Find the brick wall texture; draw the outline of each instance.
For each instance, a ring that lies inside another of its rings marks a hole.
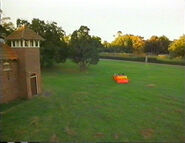
[[[0,95],[3,94],[2,96],[2,100],[0,100],[0,103],[5,103],[15,99],[18,97],[32,98],[33,95],[32,94],[31,87],[30,78],[32,75],[36,75],[37,79],[37,93],[40,94],[41,92],[41,80],[40,61],[40,49],[38,48],[13,48],[13,49],[16,53],[18,57],[18,60],[13,61],[9,61],[9,62],[11,66],[11,70],[9,73],[5,72],[1,72],[1,70],[0,71]],[[0,66],[0,68],[2,68],[2,66]],[[1,83],[2,81],[3,83],[2,85]]]

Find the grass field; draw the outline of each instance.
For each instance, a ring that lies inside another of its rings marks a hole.
[[[79,72],[78,66],[69,61],[64,64],[58,65],[51,69],[43,70],[42,76],[43,84],[43,89],[46,94],[51,96],[41,96],[35,97],[31,100],[20,100],[7,104],[0,105],[1,118],[0,122],[1,128],[1,141],[77,141],[134,141],[175,142],[181,142],[185,141],[185,126],[184,121],[185,109],[185,92],[184,88],[185,82],[185,74],[184,67],[176,66],[160,65],[139,63],[118,61],[101,61],[95,66],[91,66],[87,72]],[[131,80],[130,84],[122,85],[116,84],[112,79],[112,75],[119,72],[124,72]]]

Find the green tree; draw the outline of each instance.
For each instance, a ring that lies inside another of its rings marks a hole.
[[[30,24],[27,20],[21,19],[17,19],[16,23],[17,27],[20,27],[24,25],[27,26],[31,25]]]
[[[80,68],[80,70],[85,70],[89,64],[97,64],[99,60],[98,49],[101,44],[100,39],[96,37],[93,37],[90,35],[89,34],[90,29],[86,26],[81,26],[78,30],[74,31],[71,36],[71,40],[69,46],[70,44],[71,54],[71,58],[74,62],[79,64]]]
[[[155,54],[159,54],[159,50],[157,49],[159,49],[159,45],[160,45],[158,36],[152,36],[151,38],[145,41],[145,48],[144,49],[146,50],[143,50],[147,53]]]
[[[67,45],[64,39],[65,33],[62,29],[62,28],[58,26],[56,22],[45,23],[45,21],[37,19],[33,19],[30,24],[28,21],[19,19],[17,21],[17,26],[26,25],[44,38],[45,40],[41,42],[41,46],[40,50],[41,54],[41,66],[47,67],[51,66],[55,63],[65,62],[66,59],[68,55],[68,50]]]
[[[160,36],[159,38],[160,46],[159,45],[160,49],[160,53],[164,54],[168,54],[169,53],[168,49],[171,42],[167,37],[163,35],[164,36]]]
[[[154,54],[166,54],[168,53],[168,49],[170,42],[170,40],[165,36],[159,36],[161,37],[156,36],[152,36],[150,39],[146,40],[145,45],[145,52],[151,53]]]
[[[12,22],[7,21],[3,21],[1,25],[0,26],[0,36],[4,37],[4,38],[14,31],[15,29],[15,28]]]
[[[103,46],[101,52],[111,52],[112,48],[111,47],[111,43],[107,42],[109,41],[104,41],[102,45]]]
[[[170,55],[172,55],[174,57],[183,57],[184,59],[185,55],[185,35],[181,36],[178,40],[173,41],[170,45],[169,49],[168,49],[170,53]]]
[[[102,43],[101,42],[101,38],[97,36],[92,36],[92,40],[94,44],[95,48],[96,46],[98,50],[100,53],[102,51],[104,47]]]

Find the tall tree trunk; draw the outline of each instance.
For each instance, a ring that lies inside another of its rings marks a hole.
[[[80,67],[80,71],[85,71],[87,68],[87,66],[85,62],[81,62],[79,63]]]

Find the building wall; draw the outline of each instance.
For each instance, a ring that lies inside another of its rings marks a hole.
[[[40,62],[40,49],[38,48],[14,48],[17,54],[19,59],[18,60],[18,75],[20,87],[20,96],[27,97],[27,98],[31,98],[32,96],[31,89],[30,78],[32,74],[36,74],[37,78],[38,95],[40,92],[41,94],[41,79]]]
[[[18,49],[13,48],[13,49],[16,53],[18,57],[18,74],[17,72],[18,76],[18,80],[20,92],[20,97],[25,97],[27,93],[27,87],[26,80],[25,67],[24,69],[25,65],[26,57],[25,53],[25,49],[22,48]]]
[[[8,73],[3,71],[3,66],[1,62],[0,63],[0,103],[6,103],[17,98],[17,97],[32,98],[31,83],[30,84],[31,78],[30,80],[31,76],[36,75],[37,81],[37,91],[39,95],[41,92],[41,80],[40,61],[40,49],[38,48],[13,48],[13,50],[17,53],[18,59],[17,61],[7,61],[10,63],[11,67],[11,70],[8,75]]]
[[[27,85],[28,94],[28,98],[31,98],[32,96],[31,90],[30,77],[34,74],[36,75],[37,81],[37,91],[39,95],[41,92],[41,76],[40,61],[40,49],[38,48],[27,48],[25,53],[26,57],[26,62],[25,69],[27,74],[26,75],[27,79],[27,83],[28,87]]]
[[[2,71],[2,83],[3,83],[1,87],[2,87],[2,101],[1,99],[0,103],[5,103],[15,99],[19,96],[19,88],[18,73],[17,75],[18,71],[18,68],[17,61],[7,61],[9,62],[11,67],[11,71],[7,72]]]

